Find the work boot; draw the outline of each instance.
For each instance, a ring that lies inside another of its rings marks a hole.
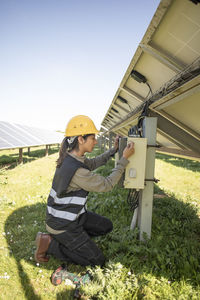
[[[59,285],[63,282],[61,281],[68,279],[72,281],[76,286],[76,287],[82,285],[80,284],[85,284],[89,282],[90,281],[90,277],[89,274],[86,273],[85,275],[81,276],[77,276],[76,274],[68,272],[66,266],[63,264],[56,269],[51,276],[51,283],[54,285]]]
[[[52,238],[49,234],[45,234],[45,233],[38,232],[36,238],[36,246],[37,246],[34,257],[35,257],[35,261],[41,263],[48,262],[49,260],[49,258],[46,253],[47,253],[47,251],[51,242]]]

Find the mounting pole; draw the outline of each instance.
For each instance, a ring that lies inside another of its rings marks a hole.
[[[109,134],[109,149],[112,148],[113,140],[114,135],[111,131]]]
[[[98,145],[101,150],[102,150],[103,137],[101,136],[99,137],[98,138]]]
[[[139,234],[139,239],[144,241],[143,233],[146,233],[148,238],[151,238],[152,215],[153,199],[154,187],[154,183],[153,178],[154,180],[155,158],[155,147],[148,147],[147,149],[146,164],[145,179],[150,179],[150,181],[145,181],[145,189],[141,190],[139,202],[138,213],[138,225],[140,233]],[[145,117],[143,123],[143,137],[147,138],[147,145],[156,145],[157,117]]]
[[[45,156],[48,156],[48,149],[49,149],[48,145],[46,145],[45,152]]]
[[[23,148],[19,148],[19,164],[22,164],[23,162]]]
[[[106,143],[107,145],[106,135],[104,135],[104,153],[106,150],[106,145],[107,147]]]

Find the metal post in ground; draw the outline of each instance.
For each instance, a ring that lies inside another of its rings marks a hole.
[[[146,165],[145,178],[145,188],[141,191],[140,200],[139,198],[138,216],[139,238],[140,240],[144,240],[144,232],[148,238],[151,238],[152,215],[153,199],[154,180],[155,158],[155,147],[147,147]],[[156,146],[156,138],[157,122],[157,118],[153,117],[145,117],[143,124],[143,137],[147,138],[147,145]]]
[[[48,145],[46,145],[45,154],[45,156],[48,156]]]
[[[109,149],[112,148],[113,142],[114,133],[112,132],[110,132],[109,135]]]
[[[103,138],[104,137],[100,136],[98,138],[98,145],[101,150],[102,150],[102,146]]]
[[[23,163],[23,148],[19,148],[19,164]]]
[[[106,135],[104,135],[104,152],[107,150],[106,145],[107,142]]]

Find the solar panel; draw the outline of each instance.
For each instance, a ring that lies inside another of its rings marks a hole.
[[[0,150],[5,149],[11,149],[27,147],[45,145],[60,144],[63,138],[63,134],[61,133],[49,130],[30,127],[29,126],[21,125],[3,121],[0,121]]]
[[[113,99],[101,124],[103,128],[108,130],[105,134],[112,132],[116,134],[128,136],[128,132],[133,126],[137,126],[142,113],[149,116],[157,118],[157,143],[164,149],[176,149],[178,154],[182,151],[188,154],[188,150],[193,157],[200,157],[200,124],[199,120],[200,104],[200,20],[200,5],[196,5],[190,1],[184,1],[180,0],[172,1],[161,0],[159,5],[148,28],[133,57],[115,94]]]

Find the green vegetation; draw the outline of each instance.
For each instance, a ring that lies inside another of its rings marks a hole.
[[[93,279],[91,283],[82,287],[83,299],[127,299],[200,299],[200,274],[199,270],[200,254],[200,224],[199,220],[200,210],[200,163],[180,158],[158,154],[156,161],[156,172],[155,177],[160,179],[159,183],[155,185],[155,195],[153,212],[152,239],[142,243],[138,239],[138,230],[133,231],[129,230],[132,214],[126,201],[128,191],[115,187],[111,193],[90,193],[88,202],[89,208],[110,218],[114,224],[113,232],[104,237],[99,237],[95,239],[107,257],[107,261],[104,268],[97,267],[92,269]],[[13,165],[10,169],[4,166],[0,170],[0,232],[0,258],[1,262],[0,273],[0,299],[4,300],[17,299],[73,299],[74,286],[64,283],[56,287],[51,284],[49,279],[53,270],[59,266],[60,261],[52,258],[47,264],[36,264],[33,259],[35,246],[34,242],[37,231],[45,231],[45,215],[46,201],[51,185],[57,153],[46,157],[42,157],[22,165]],[[105,176],[109,174],[115,162],[110,160],[106,167],[101,167],[97,171]],[[85,268],[71,264],[67,266],[70,272],[74,272],[79,275],[85,272]],[[8,158],[6,164],[11,163]]]
[[[7,168],[11,169],[17,166],[19,163],[18,164],[19,158],[19,149],[12,149],[8,150],[1,150],[0,153],[0,168],[6,167]],[[24,148],[23,151],[23,163],[29,162],[45,156],[46,148],[45,146],[40,146],[36,147],[30,147],[30,151],[28,153],[28,148]],[[49,146],[48,153],[50,155],[58,151],[58,146],[54,145],[50,145],[52,146]]]

